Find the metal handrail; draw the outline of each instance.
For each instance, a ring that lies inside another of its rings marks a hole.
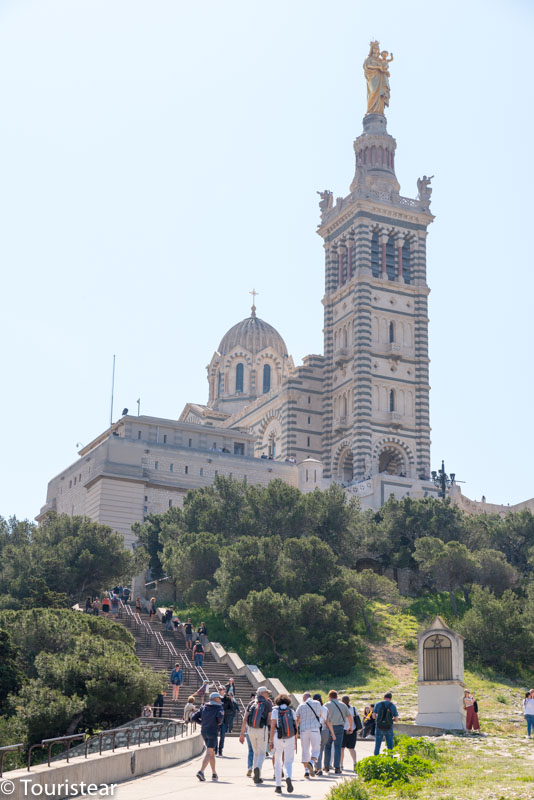
[[[21,743],[16,744],[4,746],[0,747],[0,779],[3,774],[3,770],[4,758],[7,752],[16,750],[21,751],[24,749],[24,745]]]
[[[58,737],[42,740],[41,745],[44,747],[48,745],[48,765],[50,768],[51,752],[52,746],[56,743],[66,743],[66,756],[67,764],[69,761],[69,752],[72,741],[79,740],[85,740],[87,734],[81,733],[83,734],[76,734],[68,736]]]

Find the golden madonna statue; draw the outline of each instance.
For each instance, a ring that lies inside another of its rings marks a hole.
[[[370,49],[369,54],[363,65],[364,72],[367,83],[367,97],[368,99],[367,114],[375,113],[383,115],[385,107],[389,106],[390,93],[389,80],[389,64],[393,59],[393,54],[389,55],[388,51],[380,51],[379,41],[374,41],[370,43]]]

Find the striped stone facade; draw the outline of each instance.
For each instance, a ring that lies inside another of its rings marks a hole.
[[[426,481],[430,475],[429,379],[426,261],[426,232],[433,218],[429,211],[429,191],[426,185],[422,196],[415,199],[401,197],[394,170],[395,140],[387,133],[385,117],[375,114],[364,117],[364,133],[355,141],[356,171],[349,195],[324,208],[318,232],[324,241],[325,251],[323,460],[325,478],[351,483],[382,473]]]

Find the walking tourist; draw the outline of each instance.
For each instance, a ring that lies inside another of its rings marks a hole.
[[[352,717],[352,732],[348,733],[349,719],[345,722],[341,755],[341,768],[344,769],[344,754],[346,748],[348,750],[353,762],[353,769],[356,764],[356,743],[357,731],[363,728],[360,717],[356,708],[350,704],[350,698],[347,694],[341,697],[343,703],[348,707],[350,716]]]
[[[179,697],[180,686],[183,684],[184,678],[183,671],[179,662],[177,662],[174,668],[171,673],[170,677],[170,681],[172,685],[173,689],[173,702],[178,701]]]
[[[204,647],[198,639],[193,649],[194,663],[195,666],[202,667],[203,665],[203,658],[205,654]]]
[[[376,724],[373,716],[374,708],[374,703],[369,705],[365,706],[363,723],[362,738],[365,738],[369,735],[374,736]]]
[[[269,692],[266,686],[260,686],[257,690],[255,697],[249,704],[243,719],[239,740],[242,745],[245,740],[245,733],[247,733],[254,753],[253,764],[254,783],[262,783],[261,770],[266,755],[267,739],[267,733],[271,719],[272,704],[269,698]]]
[[[147,704],[143,708],[141,716],[144,718],[149,718],[153,716],[152,708],[151,706]]]
[[[525,698],[523,702],[523,711],[527,725],[527,734],[529,739],[534,732],[534,694],[531,690],[525,694]]]
[[[156,605],[156,598],[152,597],[150,600],[149,612],[149,616],[150,620],[154,617],[155,617],[157,612]]]
[[[329,719],[328,712],[322,701],[322,697],[319,693],[312,696],[320,705],[321,709],[320,720],[321,718],[321,735],[320,750],[315,770],[316,775],[322,775],[323,773],[322,767],[325,747],[330,737],[332,737],[332,742],[336,740],[332,725]]]
[[[179,627],[180,623],[180,621],[177,615],[175,614],[174,614],[172,619],[172,623],[174,627],[174,630],[177,631]]]
[[[128,587],[124,587],[122,595],[122,599],[125,604],[129,604],[128,603],[130,596],[130,590]]]
[[[187,702],[184,707],[183,718],[185,722],[190,722],[193,714],[196,710],[195,701],[195,696],[189,696]]]
[[[321,733],[322,725],[321,721],[322,707],[319,701],[312,699],[310,691],[303,694],[302,703],[296,708],[296,715],[301,743],[301,760],[304,767],[304,777],[314,776],[321,748]]]
[[[235,716],[239,708],[232,694],[228,694],[222,689],[222,703],[224,715],[223,722],[220,729],[218,752],[219,756],[223,756],[223,751],[226,733],[231,734],[233,729],[233,724]]]
[[[227,694],[231,694],[235,696],[236,693],[235,688],[235,679],[232,677],[230,677],[227,682],[226,687],[225,685],[225,690]]]
[[[192,720],[201,724],[201,733],[206,746],[206,752],[200,770],[196,773],[197,777],[201,782],[205,780],[204,772],[209,762],[212,772],[212,781],[218,780],[218,776],[216,772],[216,761],[215,756],[217,745],[217,740],[219,728],[222,724],[224,714],[221,703],[221,695],[217,692],[212,692],[209,697],[209,702],[203,706],[192,715]]]
[[[111,606],[109,598],[107,594],[104,594],[101,605],[102,612],[105,614],[108,614],[110,610]]]
[[[285,771],[287,791],[293,793],[292,774],[292,769],[296,747],[297,725],[297,717],[295,712],[291,707],[291,698],[287,695],[281,694],[276,697],[274,707],[271,714],[270,733],[269,743],[271,752],[274,748],[274,755],[275,781],[276,785],[275,793],[282,794],[282,767]]]
[[[396,707],[392,702],[392,693],[389,692],[384,695],[384,699],[376,704],[374,708],[373,715],[376,723],[374,756],[379,754],[382,741],[385,737],[386,743],[387,750],[393,750],[393,740],[394,736],[393,729],[393,725],[398,719],[398,712]]]
[[[185,624],[184,627],[186,643],[186,649],[191,651],[192,647],[193,631],[193,626],[190,617]]]
[[[119,595],[114,592],[112,592],[111,597],[111,611],[114,619],[118,618],[119,606]]]
[[[171,631],[172,620],[174,612],[172,608],[168,607],[165,612],[164,616],[165,628],[167,631]]]
[[[159,718],[161,718],[163,712],[164,700],[166,692],[162,690],[158,695],[156,699],[154,704],[153,715],[155,718],[157,715],[157,708],[159,708]]]
[[[463,705],[466,712],[466,730],[468,733],[472,730],[478,734],[480,731],[480,726],[478,716],[478,705],[475,692],[470,693],[468,689],[464,690]]]
[[[207,643],[207,628],[205,622],[201,622],[201,624],[199,627],[197,632],[201,643],[204,647]]]
[[[199,697],[199,702],[203,705],[205,697],[210,685],[209,682],[206,678],[202,683],[198,690],[193,695]]]
[[[332,745],[334,745],[334,770],[335,774],[341,774],[341,751],[345,726],[345,721],[349,722],[348,732],[352,733],[353,726],[351,717],[348,709],[346,705],[338,701],[338,692],[332,689],[329,693],[329,700],[325,705],[333,730],[333,735],[331,734],[325,746],[324,755],[324,771],[328,773],[330,769]]]
[[[141,614],[143,609],[142,607],[142,603],[141,598],[139,595],[136,599],[136,613]]]
[[[93,602],[91,597],[87,597],[85,605],[85,612],[91,614],[93,609]]]
[[[98,597],[95,597],[93,601],[92,607],[92,611],[93,615],[98,616],[99,614],[100,606],[100,602]]]

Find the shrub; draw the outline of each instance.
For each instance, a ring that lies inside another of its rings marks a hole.
[[[434,765],[427,759],[416,754],[403,756],[399,754],[389,755],[385,754],[366,758],[356,764],[355,771],[365,782],[377,781],[389,787],[397,782],[404,783],[409,782],[410,777],[420,777],[434,772]]]
[[[325,800],[370,800],[368,792],[361,784],[358,779],[353,779],[344,781],[336,786],[334,786],[326,796]]]
[[[404,643],[404,648],[407,650],[411,651],[415,651],[417,648],[417,643],[415,639],[413,638],[408,638]]]
[[[439,760],[439,755],[435,745],[430,741],[422,737],[415,739],[405,736],[399,736],[395,748],[402,758],[409,757],[415,755],[435,761]]]

